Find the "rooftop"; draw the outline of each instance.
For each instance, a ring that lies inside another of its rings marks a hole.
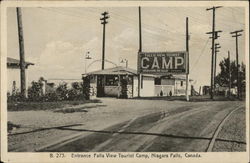
[[[121,66],[116,66],[118,67],[108,68],[103,70],[99,70],[91,72],[84,74],[82,75],[138,75],[137,70],[130,68],[123,67]],[[165,78],[181,80],[186,80],[186,76],[184,75],[164,75],[166,76],[162,75],[148,74],[143,74],[143,76],[153,77],[156,78],[161,78],[159,77]],[[191,78],[190,81],[192,81]]]
[[[86,73],[86,75],[127,75],[127,74],[131,75],[135,75],[137,74],[137,70],[135,70],[133,69],[120,66],[115,67],[102,70],[93,71],[93,72]]]
[[[20,66],[20,60],[8,57],[7,58],[7,66]],[[30,65],[34,65],[34,63],[29,62],[25,62],[25,65],[26,67]]]

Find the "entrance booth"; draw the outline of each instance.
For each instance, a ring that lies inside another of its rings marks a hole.
[[[133,82],[134,76],[138,75],[137,74],[136,70],[119,66],[114,68],[106,69],[98,71],[91,72],[87,74],[86,75],[90,77],[90,82],[91,96],[102,97],[110,97],[127,98],[131,98],[133,95]]]

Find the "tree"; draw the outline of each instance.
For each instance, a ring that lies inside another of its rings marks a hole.
[[[229,60],[228,58],[224,58],[224,60],[223,60],[219,63],[220,69],[221,70],[215,78],[215,84],[218,84],[219,86],[228,87],[229,85]],[[237,70],[236,63],[237,62],[234,61],[230,62],[230,66],[231,70],[230,72],[231,78],[231,88],[236,87],[237,87]],[[241,65],[239,65],[239,69],[240,85],[241,86],[240,89],[243,88],[244,88],[245,82],[245,63],[244,65],[243,61]],[[243,90],[245,89],[242,89]]]
[[[246,85],[246,76],[245,69],[246,67],[244,63],[242,61],[241,65],[240,69],[241,68],[239,72],[240,84],[241,88],[240,86],[240,94],[241,92],[240,96],[242,97],[245,97]]]

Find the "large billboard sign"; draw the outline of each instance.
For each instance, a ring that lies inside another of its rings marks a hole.
[[[163,75],[171,73],[172,74],[183,74],[187,73],[187,63],[186,58],[187,54],[185,51],[181,51],[179,52],[139,52],[138,55],[138,73],[147,74],[158,74]]]

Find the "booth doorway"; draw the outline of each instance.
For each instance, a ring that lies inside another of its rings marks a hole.
[[[104,76],[102,75],[98,75],[97,78],[97,97],[104,97],[105,96],[104,89],[105,81],[104,80]]]

